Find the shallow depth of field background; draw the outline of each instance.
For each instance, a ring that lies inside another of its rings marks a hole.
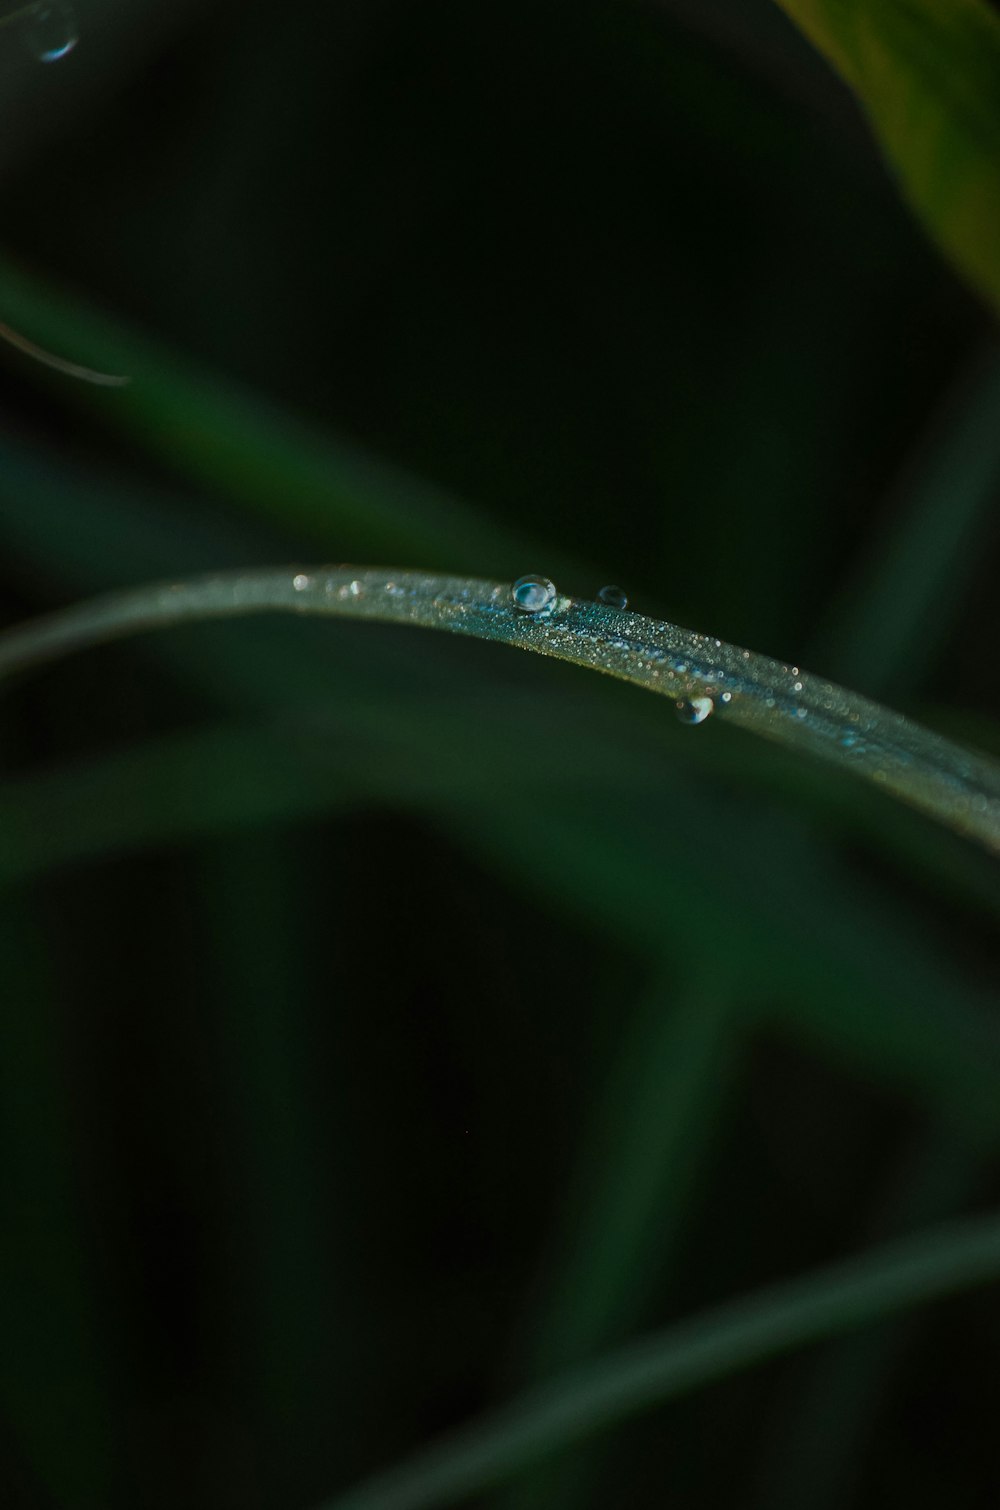
[[[0,1498],[28,1510],[303,1510],[542,1377],[680,1316],[996,1199],[1000,1118],[995,864],[869,790],[720,726],[681,728],[661,701],[577,670],[484,644],[386,628],[274,620],[187,629],[86,654],[16,683],[0,709]],[[123,394],[86,389],[0,347],[0,621],[6,624],[109,587],[217,567],[351,559],[503,577],[538,569],[581,596],[619,581],[636,607],[842,679],[966,741],[999,753],[997,351],[988,317],[911,222],[846,90],[766,0],[240,0],[79,2],[80,45],[59,64],[34,64],[13,25],[0,28],[0,318],[34,335],[25,287],[51,311],[45,343],[78,360],[114,365],[113,331],[147,364]],[[475,1503],[515,1510],[736,1506],[756,1510],[995,1506],[998,1308],[989,1289],[700,1390]]]

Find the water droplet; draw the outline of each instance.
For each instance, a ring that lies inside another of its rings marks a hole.
[[[72,6],[65,0],[47,0],[32,7],[25,18],[23,36],[27,49],[36,60],[45,63],[52,63],[66,56],[77,45],[78,35],[76,17]]]
[[[355,579],[350,582],[348,589],[349,594],[354,597],[360,597],[363,592],[363,583],[359,580]]]
[[[536,614],[549,607],[555,599],[556,589],[553,583],[545,577],[537,574],[526,574],[513,583],[512,596],[515,606],[529,613]]]
[[[302,591],[308,588],[310,580],[307,574],[300,573],[293,576],[293,588],[297,591]]]
[[[692,698],[681,698],[676,701],[675,706],[677,716],[681,722],[694,725],[702,723],[710,716],[714,709],[714,702],[711,697],[704,696]]]
[[[615,609],[624,610],[627,606],[628,600],[625,591],[617,585],[610,584],[601,587],[597,594],[597,599],[604,604]]]

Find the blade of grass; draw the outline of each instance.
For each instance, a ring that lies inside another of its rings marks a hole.
[[[913,926],[904,920],[887,935],[876,922],[885,899],[857,900],[834,882],[815,909],[807,909],[788,854],[771,854],[767,833],[741,834],[741,815],[715,791],[706,802],[680,773],[686,735],[645,718],[645,706],[609,685],[592,688],[616,699],[595,709],[564,745],[547,737],[524,742],[525,729],[551,731],[553,709],[566,707],[563,686],[549,667],[541,710],[498,707],[494,724],[482,723],[485,742],[471,757],[495,796],[500,775],[528,762],[534,771],[551,759],[566,772],[565,748],[590,748],[605,765],[605,785],[623,825],[621,834],[586,813],[587,833],[581,833],[579,813],[565,816],[553,798],[507,814],[512,821],[492,825],[480,814],[473,827],[437,797],[429,805],[454,825],[461,843],[488,846],[491,855],[526,884],[557,900],[657,956],[664,946],[715,952],[723,936],[745,951],[762,992],[807,997],[809,1029],[846,1063],[916,1093],[966,1125],[992,1126],[995,1094],[990,1081],[991,1048],[979,1041],[979,1001],[951,970],[923,958]],[[216,630],[175,651],[186,675],[228,702],[285,708],[300,695],[322,708],[359,678],[351,649],[337,661],[336,636],[326,651],[290,641],[283,650],[271,643],[282,625],[276,624],[242,654],[237,647],[259,627],[249,623],[223,645]],[[456,703],[450,724],[440,703],[433,720],[417,719],[395,731],[392,747],[439,738],[433,755],[460,795],[466,790],[462,750],[471,728],[461,709],[473,678],[458,682],[455,664],[443,665],[435,682],[425,648],[386,645],[378,663],[369,637],[361,677],[375,685],[376,665],[395,702],[380,722],[383,743],[405,686],[449,687]],[[129,545],[127,501],[118,531],[114,506],[105,510],[102,533],[57,536],[74,547],[72,572],[78,581],[114,570],[122,548],[141,553],[141,539]],[[54,505],[51,495],[38,488],[28,510],[5,514],[4,528],[17,524],[19,547],[44,560],[46,542],[29,534],[29,523]],[[87,828],[99,822],[92,802],[83,816],[66,810],[68,851],[83,832],[82,851],[101,837]],[[640,727],[648,732],[649,774],[622,763]],[[173,551],[190,548],[191,528],[163,521],[162,535]],[[399,761],[384,795],[390,802],[410,791],[407,761]],[[39,838],[60,852],[44,797],[37,813]],[[307,768],[316,806],[336,801],[314,765]],[[676,753],[666,785],[654,738],[675,742]],[[303,796],[292,775],[274,798],[302,810]],[[217,799],[224,813],[240,785],[239,767]],[[603,757],[595,744],[596,728],[614,730]],[[866,940],[864,951],[844,947],[855,927]],[[751,767],[754,753],[732,750],[737,765]],[[624,791],[646,794],[636,805],[619,801]],[[27,834],[21,861],[31,862],[33,835]],[[167,655],[171,636],[151,647]],[[149,821],[169,827],[170,819],[154,813]],[[265,796],[272,770],[260,770]],[[661,837],[650,851],[651,822]],[[72,502],[72,479],[65,479],[65,498]],[[748,897],[754,914],[743,927]],[[963,1077],[973,1093],[965,1099]]]
[[[273,558],[278,548],[272,538],[237,533],[179,499],[90,477],[80,465],[70,471],[7,439],[0,440],[0,530],[8,559],[35,579],[40,571],[83,592],[105,589],[171,570],[181,575],[224,561]],[[221,628],[187,645],[176,635],[152,642],[150,649],[188,685],[201,686],[217,705],[232,707],[241,717],[249,706],[271,712],[277,707],[299,707],[343,693],[359,679],[371,684],[378,675],[394,697],[417,684],[442,697],[460,696],[478,697],[479,681],[458,671],[453,646],[392,643],[366,635],[363,666],[347,632],[307,645],[291,624],[246,622],[225,634]],[[830,767],[817,768],[781,750],[675,737],[670,743],[670,762],[718,773],[742,791],[752,781],[757,791],[804,799],[813,818],[830,824],[834,831],[858,833],[900,853],[910,875],[919,868],[937,887],[947,878],[962,898],[996,913],[1000,905],[992,862],[947,832],[913,819],[913,815]],[[602,682],[585,690],[594,703],[589,741],[604,720],[615,724],[620,752],[645,741],[652,752],[676,731],[663,729],[662,711],[639,698],[598,707],[595,700],[616,690]],[[643,779],[655,784],[661,777],[651,757]],[[88,529],[79,529],[80,515],[87,514]]]
[[[543,1374],[574,1363],[633,1326],[652,1287],[659,1283],[678,1241],[687,1199],[714,1137],[734,1068],[736,1027],[732,983],[724,969],[691,982],[672,997],[664,982],[651,989],[634,1013],[582,1141],[577,1166],[563,1216],[565,1255],[533,1348],[536,1373]]]
[[[571,1189],[560,1215],[561,1255],[539,1322],[531,1324],[530,1375],[542,1378],[586,1358],[622,1338],[643,1315],[651,1292],[663,1279],[682,1236],[688,1205],[718,1131],[730,1078],[739,1047],[733,982],[716,970],[683,988],[673,999],[666,979],[650,990],[633,1015],[579,1146]],[[592,1447],[547,1463],[515,1490],[510,1503],[519,1507],[584,1505],[600,1458]]]
[[[124,628],[219,612],[230,615],[251,608],[319,607],[320,611],[346,612],[444,626],[561,654],[601,668],[609,646],[622,649],[622,674],[647,682],[661,670],[652,658],[660,654],[664,677],[678,677],[687,692],[693,665],[702,678],[719,674],[700,658],[725,659],[736,699],[740,695],[739,668],[748,665],[752,705],[760,701],[765,726],[769,715],[767,689],[794,672],[765,661],[760,672],[741,653],[632,615],[557,598],[554,629],[544,615],[520,615],[510,606],[508,585],[421,577],[414,574],[330,568],[323,571],[225,575],[114,596],[7,634],[0,649],[0,670],[28,664],[68,645],[106,637]],[[787,949],[787,938],[797,926],[830,958],[856,956],[856,943],[873,927],[867,913],[850,916],[825,877],[810,877],[810,895],[821,902],[821,913],[804,919],[798,886],[790,896],[764,901],[773,886],[756,874],[734,898],[734,907],[746,910],[745,896],[753,891],[767,921],[782,918],[781,935],[768,928],[770,948],[765,950],[743,929],[742,945],[749,960],[766,951],[770,971],[764,986],[772,1020],[829,1048],[850,1041],[859,1062],[885,1067],[885,1030],[892,1022],[893,1063],[904,1084],[930,1075],[947,1105],[994,1125],[995,1114],[962,1083],[966,1058],[957,1045],[945,1059],[939,1058],[939,1004],[928,1000],[926,972],[914,979],[911,949],[881,977],[887,1003],[873,1013],[852,991],[847,1001],[828,996],[812,955]],[[712,872],[701,877],[697,906],[688,888],[678,902],[686,948],[691,948],[719,907],[720,877],[735,879],[730,836],[722,836],[716,827],[693,837],[692,854],[709,853],[711,839],[722,851]],[[647,925],[659,948],[666,946],[671,919],[662,902],[664,850],[651,857],[644,900],[627,907],[629,928],[653,902]],[[613,910],[635,887],[616,892],[603,875],[596,879],[598,897]],[[901,979],[910,978],[920,1010],[896,1009]],[[830,684],[818,684],[814,702],[822,724]],[[589,834],[578,872],[584,874],[592,863],[594,834]],[[937,970],[945,1000],[954,995],[953,974]],[[766,852],[767,834],[764,828],[751,839],[756,856]],[[570,848],[584,832],[575,814],[576,834],[563,835]],[[902,743],[902,777],[907,775],[907,746]],[[794,711],[788,711],[787,728],[797,730]],[[687,657],[680,672],[670,656]],[[709,934],[703,945],[712,951],[717,939]],[[993,780],[993,768],[982,763],[984,776]],[[551,826],[553,805],[547,804],[546,826]],[[633,836],[641,852],[646,833]],[[912,737],[902,719],[905,741]]]
[[[981,557],[976,547],[1000,497],[1000,361],[993,357],[973,378],[966,374],[906,496],[905,504],[876,551],[866,560],[822,638],[820,658],[850,685],[858,684],[874,695],[912,693],[920,676],[941,646]]]
[[[322,1510],[420,1510],[426,1506],[451,1504],[510,1479],[553,1452],[649,1408],[791,1350],[871,1324],[876,1320],[1000,1276],[1000,1219],[992,1216],[954,1225],[870,1252],[686,1320],[573,1374],[536,1389],[493,1416],[458,1431],[413,1458],[324,1503]]]
[[[507,582],[425,575],[411,570],[327,565],[318,567],[223,573],[177,582],[164,582],[95,600],[0,634],[0,678],[77,649],[152,628],[257,612],[310,613],[381,621],[451,631],[548,655],[606,673],[672,699],[690,722],[699,722],[716,707],[727,722],[842,766],[1000,854],[1000,764],[968,751],[866,699],[790,666],[665,622],[554,592],[538,612],[519,611]]]

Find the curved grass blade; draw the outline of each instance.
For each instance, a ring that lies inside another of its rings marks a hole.
[[[25,355],[67,376],[99,386],[108,387],[124,387],[132,381],[128,376],[105,373],[63,358],[45,349],[21,334],[8,325],[0,322],[0,338]]]
[[[453,1504],[512,1477],[558,1449],[655,1405],[812,1342],[855,1330],[876,1320],[961,1289],[993,1280],[1000,1274],[1000,1218],[993,1216],[949,1226],[757,1293],[671,1327],[574,1374],[556,1380],[523,1396],[519,1401],[347,1493],[325,1502],[320,1510],[420,1510],[428,1506]]]
[[[906,197],[927,231],[971,284],[1000,311],[1000,16],[983,0],[791,0],[777,1],[856,92]]]
[[[508,583],[343,565],[224,573],[111,594],[0,635],[0,677],[68,651],[158,626],[265,611],[327,614],[448,630],[549,655],[613,675],[675,700],[679,711],[696,709],[695,722],[717,707],[725,720],[778,742],[833,761],[1000,854],[1000,766],[860,696],[787,665],[663,621],[558,594],[533,613],[517,609]]]

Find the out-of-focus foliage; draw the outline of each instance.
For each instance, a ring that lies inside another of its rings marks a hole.
[[[896,805],[724,729],[676,726],[654,698],[501,648],[375,627],[263,621],[212,625],[97,651],[8,688],[0,708],[0,1477],[4,1501],[29,1507],[304,1510],[523,1387],[684,1315],[995,1199],[1000,1096],[995,864]],[[107,587],[197,570],[325,557],[497,574],[541,570],[583,595],[620,580],[635,606],[842,678],[971,743],[1000,751],[996,641],[997,351],[986,311],[921,237],[848,93],[769,0],[371,0],[79,3],[79,45],[57,64],[36,65],[13,24],[0,29],[0,318],[65,357],[134,375],[126,391],[90,390],[0,347],[0,590],[4,623]],[[510,1487],[506,1501],[554,1507],[729,1503],[777,1509],[995,1504],[993,1300],[984,1293],[703,1389]]]
[[[935,239],[978,290],[1000,311],[1000,17],[986,0],[848,0],[778,0],[823,51],[859,97],[911,204]]]

